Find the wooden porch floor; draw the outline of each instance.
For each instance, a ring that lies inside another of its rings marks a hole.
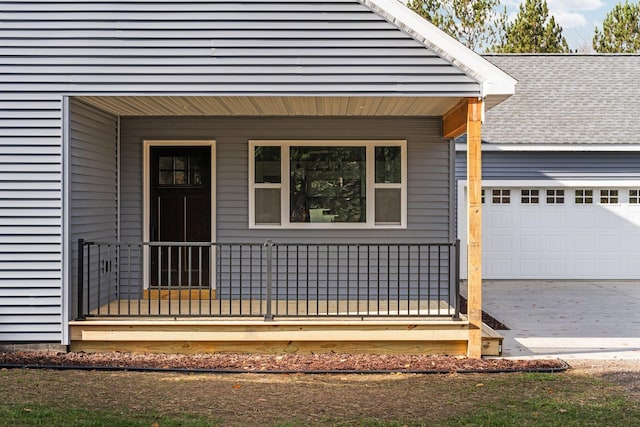
[[[460,320],[436,316],[449,314],[450,306],[444,301],[401,302],[399,307],[396,301],[387,305],[373,301],[332,301],[309,304],[305,301],[273,301],[275,320],[265,321],[266,301],[192,300],[187,299],[119,300],[95,310],[87,320],[71,322],[71,350],[88,352],[109,351],[183,353],[238,352],[247,353],[292,353],[337,352],[387,354],[433,354],[466,355],[470,324],[464,317]],[[500,356],[502,337],[484,324],[483,331],[482,355]],[[300,317],[278,317],[288,312]]]
[[[211,316],[238,317],[263,317],[267,311],[267,301],[255,299],[245,300],[179,298],[117,300],[90,312],[90,317],[133,316],[146,316],[207,317]],[[446,301],[405,301],[345,300],[316,301],[312,300],[277,300],[272,303],[272,313],[276,316],[300,317],[309,316],[397,316],[404,317],[427,316],[453,316],[454,310]]]

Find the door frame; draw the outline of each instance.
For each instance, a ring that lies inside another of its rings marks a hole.
[[[150,190],[151,181],[150,172],[151,148],[161,146],[206,146],[210,147],[211,157],[210,171],[211,207],[211,233],[210,242],[216,243],[216,187],[217,183],[216,176],[216,140],[143,140],[143,218],[143,242],[150,242]],[[145,244],[143,247],[143,289],[149,289],[150,277],[150,265],[149,246]],[[215,245],[210,252],[210,288],[216,290],[216,271],[215,267],[216,251]]]

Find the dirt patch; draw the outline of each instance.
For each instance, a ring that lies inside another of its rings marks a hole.
[[[0,365],[34,366],[107,367],[172,369],[203,369],[245,372],[343,372],[351,371],[368,372],[392,371],[397,372],[419,372],[520,371],[560,370],[566,367],[563,361],[557,360],[472,359],[455,356],[343,354],[334,353],[322,354],[285,354],[281,355],[263,354],[236,354],[220,353],[189,355],[165,354],[95,353],[11,352],[0,353]]]

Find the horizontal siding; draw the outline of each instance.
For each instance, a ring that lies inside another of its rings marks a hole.
[[[164,1],[43,3],[38,1],[0,2],[0,92],[7,94],[41,93],[100,94],[301,95],[411,95],[474,96],[480,93],[479,83],[356,0],[332,1],[244,1],[235,2],[205,2],[193,1],[170,3]],[[16,114],[16,118],[30,120],[30,128],[49,128],[55,116],[34,121],[28,114]],[[41,100],[34,97],[31,108],[36,108]]]
[[[571,179],[590,179],[613,180],[640,179],[640,153],[630,152],[484,152],[482,168],[483,179],[509,180],[513,179],[530,180]],[[466,153],[456,153],[456,179],[466,179]]]
[[[219,242],[260,242],[269,238],[293,242],[447,242],[449,234],[449,145],[439,137],[440,121],[434,119],[283,119],[147,118],[123,118],[122,123],[122,195],[121,232],[123,241],[142,241],[142,139],[215,139],[217,155],[217,238]],[[283,230],[248,229],[248,143],[250,139],[356,139],[360,140],[407,139],[408,175],[408,228],[404,230]]]
[[[72,300],[76,300],[77,290],[75,286],[77,282],[77,240],[82,238],[88,241],[115,241],[117,237],[117,118],[75,100],[71,104],[70,153],[70,216],[71,268]],[[115,296],[115,290],[101,294],[104,303],[109,302],[108,298]],[[74,303],[73,311],[77,309]]]
[[[0,342],[25,342],[30,341],[61,342],[62,300],[62,215],[62,162],[61,135],[62,117],[60,96],[38,93],[10,95],[0,91]]]

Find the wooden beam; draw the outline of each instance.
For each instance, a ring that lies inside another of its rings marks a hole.
[[[464,99],[444,115],[442,121],[442,137],[448,139],[455,138],[467,132],[468,100]]]
[[[481,205],[482,178],[481,147],[481,137],[483,101],[476,98],[469,98],[468,103],[466,124],[467,132],[467,180],[468,184],[467,191],[467,231],[468,241],[467,246],[468,262],[468,306],[469,338],[467,355],[471,358],[480,358],[482,354],[482,277],[481,264],[482,260],[481,247],[482,226]]]

